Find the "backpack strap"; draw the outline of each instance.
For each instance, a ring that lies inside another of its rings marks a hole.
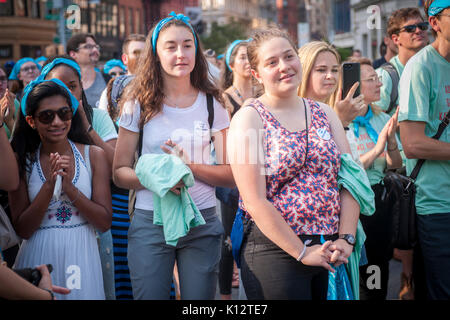
[[[388,73],[392,81],[392,88],[390,98],[390,103],[388,108],[385,112],[389,114],[396,106],[396,104],[398,97],[398,87],[399,81],[400,79],[399,74],[393,64],[389,62],[387,62],[380,66],[384,70]]]
[[[208,117],[208,121],[210,129],[211,130],[213,126],[214,118],[214,111],[213,100],[213,96],[210,94],[206,94],[207,101]]]
[[[208,122],[210,130],[210,142],[211,146],[213,142],[212,132],[212,129],[214,121],[214,113],[213,96],[210,94],[206,94],[207,102],[208,118]]]
[[[230,102],[233,106],[233,111],[231,113],[231,118],[233,117],[236,112],[240,109],[241,105],[239,103],[235,101],[229,93],[225,92],[224,92],[228,98]]]
[[[209,94],[206,94],[207,101],[208,117],[208,122],[210,129],[210,134],[213,125],[214,119],[214,113],[213,96]],[[141,128],[139,132],[138,152],[138,153],[139,158],[142,154],[143,138],[143,128]],[[211,141],[212,143],[212,139],[211,137]]]

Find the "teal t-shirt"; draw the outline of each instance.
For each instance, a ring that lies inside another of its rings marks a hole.
[[[380,96],[380,100],[374,103],[376,106],[380,107],[384,111],[388,110],[390,103],[391,99],[392,85],[392,80],[388,72],[380,67],[376,69],[376,72],[381,78],[383,85],[381,88]],[[389,62],[394,66],[400,77],[402,74],[404,69],[404,65],[400,61],[398,55],[393,57]],[[389,114],[391,117],[395,113],[396,109],[394,107]],[[397,106],[399,102],[399,98],[398,97],[396,102]]]
[[[386,156],[386,147],[385,150],[378,158],[377,157],[371,166],[366,169],[366,172],[369,179],[370,184],[373,185],[380,183],[383,179],[385,175],[385,171],[387,167]],[[359,130],[359,138],[355,135],[357,143],[357,151],[360,156],[370,151],[375,147],[375,143],[369,136],[365,127],[360,125]],[[372,117],[369,121],[374,130],[379,134],[390,119],[389,115],[381,111],[378,115],[374,113]],[[400,152],[402,150],[402,146],[397,136],[397,141]],[[349,126],[350,130],[354,130],[354,126],[352,122]]]
[[[400,105],[399,120],[426,122],[425,131],[426,136],[431,137],[436,134],[439,125],[450,108],[450,63],[441,56],[432,46],[428,45],[420,51],[408,61],[400,81]],[[450,213],[450,160],[439,161],[435,160],[426,160],[423,165],[416,180],[416,203],[417,213],[423,215],[437,213]],[[406,159],[407,174],[410,174],[418,159]],[[450,144],[450,130],[448,126],[439,139]]]
[[[106,142],[113,139],[117,139],[118,136],[114,124],[109,115],[106,111],[98,108],[93,108],[93,116],[92,127],[102,139],[102,140]]]

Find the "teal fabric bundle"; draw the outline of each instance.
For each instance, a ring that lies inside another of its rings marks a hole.
[[[154,220],[154,224],[163,226],[166,243],[172,246],[176,246],[179,238],[188,234],[190,228],[205,224],[205,221],[188,192],[188,188],[194,185],[194,177],[189,167],[184,164],[181,159],[175,156],[167,154],[145,154],[139,158],[135,171],[140,182],[144,187],[153,192]],[[169,190],[176,185],[182,179],[185,186],[182,188],[179,196]]]
[[[365,170],[353,160],[350,154],[341,154],[341,166],[338,175],[338,185],[348,190],[359,204],[361,213],[368,216],[374,215],[375,209],[375,197]],[[356,243],[353,251],[349,258],[346,267],[355,300],[359,300],[359,264],[361,256],[361,250],[366,238],[361,222],[359,220],[358,223],[356,233]]]

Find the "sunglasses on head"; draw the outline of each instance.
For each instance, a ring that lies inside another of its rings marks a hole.
[[[62,121],[68,121],[72,119],[73,117],[72,109],[71,108],[66,106],[59,109],[55,111],[53,110],[44,110],[38,113],[36,116],[39,121],[44,124],[48,124],[52,123],[55,118],[56,113]]]
[[[418,28],[422,31],[424,31],[428,30],[428,26],[429,26],[428,22],[421,22],[421,23],[409,25],[404,26],[398,31],[400,32],[405,31],[409,33],[412,33],[416,31],[416,28]]]

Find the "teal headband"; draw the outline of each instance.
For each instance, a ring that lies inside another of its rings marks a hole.
[[[73,114],[75,114],[77,109],[79,105],[79,103],[64,83],[58,79],[56,79],[44,80],[39,77],[28,84],[25,88],[23,97],[21,101],[21,109],[22,113],[25,117],[27,116],[26,111],[27,102],[28,96],[36,86],[42,83],[51,81],[62,87],[66,90],[69,95],[71,102],[71,106],[73,110]]]
[[[252,41],[252,38],[250,38],[246,40],[236,40],[231,43],[227,50],[225,59],[225,63],[230,72],[232,72],[230,65],[230,62],[231,56],[235,47],[241,43],[247,43]]]
[[[33,59],[28,57],[18,60],[17,62],[14,66],[10,74],[9,79],[10,80],[19,80],[18,77],[18,75],[23,64],[28,62],[32,62],[35,63],[38,69],[41,70],[41,66]]]
[[[190,18],[182,14],[176,14],[176,13],[172,11],[169,15],[170,16],[160,21],[155,28],[152,34],[152,45],[153,53],[156,54],[156,45],[159,34],[162,28],[170,21],[175,20],[173,19],[178,20],[183,22],[189,27],[192,32],[194,36],[195,47],[195,51],[197,54],[197,49],[198,45],[194,29],[193,28],[189,22]]]
[[[41,56],[35,59],[36,64],[37,63],[41,62],[42,61],[46,62],[47,60],[48,59],[44,56]]]
[[[53,69],[59,64],[65,64],[74,69],[75,69],[78,74],[78,75],[81,80],[81,70],[79,66],[75,61],[65,58],[56,58],[50,63],[44,66],[39,77],[39,79],[44,80],[50,72]]]
[[[124,71],[128,70],[121,60],[115,59],[110,59],[112,60],[107,61],[104,66],[104,73],[106,73],[108,74],[112,68],[117,67],[119,67]]]
[[[445,9],[449,7],[450,7],[450,0],[435,0],[430,6],[428,10],[428,16],[435,16],[441,12]]]

